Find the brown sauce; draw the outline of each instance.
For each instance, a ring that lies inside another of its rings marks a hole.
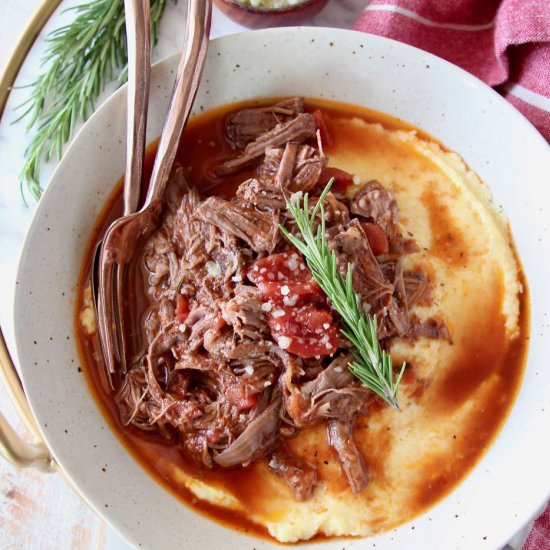
[[[431,189],[422,195],[422,201],[428,208],[430,225],[434,234],[434,238],[430,246],[430,253],[435,256],[440,258],[455,269],[464,266],[468,261],[468,246],[463,240],[460,230],[456,226],[448,205],[438,198],[436,190]]]
[[[438,399],[430,409],[435,414],[452,410],[464,403],[476,388],[493,377],[498,377],[498,384],[494,384],[491,390],[465,424],[452,434],[454,454],[446,458],[444,466],[441,461],[424,463],[422,467],[422,475],[426,480],[425,485],[412,497],[415,506],[426,507],[436,502],[451,490],[456,483],[473,467],[480,458],[483,450],[487,448],[504,422],[517,393],[521,381],[528,343],[528,318],[527,295],[524,293],[520,306],[520,326],[523,332],[512,341],[506,335],[501,307],[503,296],[502,282],[497,281],[491,290],[492,298],[491,306],[480,311],[461,345],[464,351],[452,365],[446,374],[437,384]],[[520,283],[526,288],[523,276]]]
[[[497,433],[505,419],[518,390],[522,374],[528,339],[528,298],[526,290],[520,297],[520,336],[511,342],[507,340],[501,313],[502,289],[495,285],[491,306],[480,312],[471,332],[461,344],[465,351],[442,380],[438,380],[440,400],[435,407],[450,408],[460,405],[476,387],[492,374],[497,373],[501,381],[484,408],[456,438],[453,457],[444,467],[437,461],[422,464],[423,487],[413,497],[411,518],[419,514],[447,494],[476,463]],[[91,389],[110,426],[139,463],[162,484],[195,510],[245,533],[268,536],[265,528],[250,521],[244,513],[232,511],[198,500],[187,488],[172,482],[174,466],[213,486],[222,487],[241,501],[244,509],[269,510],[271,488],[265,483],[267,472],[265,461],[258,461],[246,468],[203,470],[189,461],[174,447],[156,436],[122,425],[113,393],[108,387],[100,357],[97,335],[88,338],[79,327],[78,316],[83,301],[80,296],[76,311],[76,329],[85,372]],[[231,151],[224,138],[222,121],[225,114],[244,104],[234,104],[200,115],[189,122],[178,153],[178,161],[188,169],[191,181],[204,195],[209,193],[229,197],[233,195],[237,186],[251,175],[253,171],[244,171],[221,182],[211,176],[209,168],[218,160],[229,155]],[[386,428],[372,429],[368,419],[376,417],[380,408],[375,405],[371,410],[371,416],[358,420],[356,427],[356,436],[372,476],[379,484],[384,482],[384,462],[391,450],[393,437],[399,437]],[[461,251],[459,230],[454,227],[449,209],[437,208],[437,196],[424,197],[429,204],[430,220],[437,228],[439,237],[433,248],[455,266],[461,266],[466,260]],[[289,445],[294,452],[316,463],[320,477],[335,494],[349,489],[340,469],[335,453],[327,447],[323,449],[291,440]],[[318,100],[308,103],[308,109],[321,107],[329,117],[356,116],[392,129],[412,129],[408,125],[384,115],[356,107]],[[123,182],[119,182],[103,211],[89,245],[87,261],[82,270],[79,289],[83,289],[89,279],[92,253],[96,243],[110,222],[122,213],[121,190]],[[416,378],[413,367],[406,374],[406,384],[413,388],[408,396],[410,400],[422,401],[427,382]],[[149,148],[145,165],[145,179],[149,178],[156,144]],[[378,521],[380,530],[386,529],[391,522],[382,512]],[[363,501],[367,505],[371,497],[367,486]],[[323,426],[316,426],[310,432],[325,430]],[[362,143],[353,143],[354,148],[360,148]],[[330,147],[325,151],[330,158]]]

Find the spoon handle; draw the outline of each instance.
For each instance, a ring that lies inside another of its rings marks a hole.
[[[124,188],[124,215],[129,215],[137,210],[140,198],[145,146],[150,80],[150,23],[149,0],[124,0],[128,56],[127,122],[127,152]]]
[[[184,45],[178,68],[167,117],[165,121],[160,140],[151,178],[151,182],[143,209],[153,202],[162,200],[166,186],[178,148],[180,138],[190,113],[203,71],[207,50],[211,19],[211,0],[189,0]]]

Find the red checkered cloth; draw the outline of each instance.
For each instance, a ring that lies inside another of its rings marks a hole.
[[[522,550],[546,550],[550,549],[550,503],[543,513],[535,522],[525,542]]]
[[[385,36],[410,44],[435,54],[464,68],[495,88],[530,120],[546,139],[550,142],[550,0],[371,0],[354,25],[355,29]]]
[[[527,117],[546,139],[550,142],[550,0],[371,0],[354,25],[355,29],[392,38],[431,52],[464,68],[497,90]],[[550,550],[550,503],[545,512],[536,520],[522,550]]]

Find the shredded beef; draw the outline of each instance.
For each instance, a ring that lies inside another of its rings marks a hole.
[[[430,282],[421,272],[403,270],[403,265],[400,260],[384,263],[380,263],[371,250],[363,229],[357,219],[352,219],[341,228],[340,232],[331,235],[329,239],[330,247],[336,254],[340,271],[344,276],[351,265],[353,286],[363,305],[371,315],[376,315],[378,323],[378,338],[402,337],[414,339],[422,336],[449,340],[444,321],[429,321],[430,326],[413,326],[410,317],[410,308],[416,304],[427,305],[430,301]],[[434,328],[441,323],[441,330]]]
[[[259,416],[250,422],[238,438],[221,453],[215,456],[214,459],[220,466],[227,467],[242,464],[246,465],[256,458],[264,456],[267,450],[273,446],[276,440],[279,420],[279,410],[281,403],[280,397],[277,397]]]
[[[284,208],[285,204],[285,198],[282,189],[273,182],[264,180],[261,181],[255,178],[242,182],[237,191],[237,194],[242,200],[255,206],[261,209],[267,209],[276,210]]]
[[[221,231],[231,234],[245,241],[254,252],[272,252],[280,239],[278,228],[278,215],[259,211],[234,201],[230,202],[218,197],[210,197],[199,205],[195,212],[195,218],[218,227]]]
[[[265,312],[261,309],[263,303],[260,298],[260,293],[255,287],[240,285],[235,290],[235,296],[226,303],[223,307],[222,314],[225,321],[232,326],[234,333],[241,339],[258,340],[269,335],[269,329],[266,320]]]
[[[405,271],[403,274],[403,281],[405,293],[409,307],[413,307],[415,304],[424,305],[428,305],[431,301],[431,291],[429,279],[420,271]]]
[[[226,134],[228,142],[233,148],[242,149],[249,143],[255,140],[263,134],[270,131],[278,124],[286,122],[298,114],[303,112],[303,102],[302,98],[297,97],[280,102],[272,106],[257,108],[252,108],[242,109],[229,114],[226,123]]]
[[[292,490],[297,501],[304,501],[312,497],[315,488],[318,483],[318,477],[315,465],[293,456],[281,449],[279,449],[273,453],[269,462],[269,468],[272,472],[283,480]]]
[[[174,169],[166,193],[161,227],[144,242],[141,257],[141,272],[150,305],[143,318],[143,349],[138,351],[130,369],[122,375],[116,398],[123,423],[160,434],[203,468],[246,466],[253,460],[267,459],[270,471],[291,489],[297,501],[310,498],[319,482],[315,464],[289,453],[285,440],[314,425],[327,425],[328,444],[335,449],[352,492],[360,492],[370,478],[353,436],[355,419],[368,414],[367,406],[374,394],[349,372],[351,343],[343,339],[320,356],[300,355],[294,347],[322,339],[321,322],[314,326],[315,315],[326,320],[325,337],[330,329],[339,333],[336,315],[299,256],[281,236],[279,222],[295,235],[299,232],[284,203],[292,194],[309,192],[309,208],[312,213],[320,196],[320,176],[327,163],[319,136],[315,147],[316,124],[312,115],[304,112],[302,100],[296,97],[265,108],[238,110],[227,117],[227,138],[236,153],[216,167],[218,175],[234,174],[247,165],[257,164],[256,176],[241,183],[234,198],[203,197],[191,186],[182,167]],[[363,310],[377,316],[379,341],[385,349],[392,338],[435,338],[453,342],[443,318],[418,319],[414,307],[432,305],[431,282],[421,268],[409,268],[405,256],[420,250],[412,239],[399,233],[397,202],[391,191],[372,180],[350,200],[343,192],[328,193],[323,204],[326,236],[343,277],[351,268],[353,288]],[[391,247],[375,257],[363,223],[376,223],[384,232]],[[319,213],[314,220],[315,232],[321,222]],[[295,334],[297,327],[312,332]],[[280,331],[274,339],[273,327]]]
[[[301,427],[313,425],[327,418],[349,419],[358,412],[366,410],[366,400],[368,393],[365,387],[358,384],[357,379],[352,376],[347,367],[350,359],[349,355],[344,354],[335,359],[313,379],[302,384],[297,384],[292,381],[293,375],[292,370],[297,366],[291,361],[287,361],[288,376],[286,386],[283,386],[283,394],[285,401],[285,407],[290,419],[296,426]]]
[[[380,226],[384,231],[390,242],[394,241],[398,234],[398,210],[397,203],[393,194],[390,190],[385,189],[379,182],[373,180],[365,185],[355,196],[350,207],[351,213],[367,219]]]
[[[261,158],[267,147],[280,147],[289,142],[302,142],[314,136],[316,131],[315,121],[312,115],[308,113],[303,113],[284,123],[278,124],[270,131],[262,134],[254,141],[248,144],[244,149],[241,154],[218,165],[215,169],[216,174],[220,176],[232,174],[253,163]]]
[[[300,145],[295,142],[288,142],[284,148],[270,147],[266,148],[264,161],[258,168],[258,177],[262,185],[274,188],[291,193],[299,191],[307,192],[315,187],[326,164],[326,156],[308,144]]]
[[[363,303],[380,310],[388,305],[394,290],[394,286],[385,279],[380,265],[373,254],[363,229],[357,220],[353,219],[343,227],[342,231],[333,236],[330,240],[330,247],[336,254],[340,270],[344,275],[351,264],[354,288]]]
[[[363,459],[358,449],[354,440],[353,434],[354,418],[347,420],[331,420],[328,425],[328,442],[337,452],[341,465],[353,493],[357,493],[363,490],[367,485],[369,478]]]
[[[433,339],[438,339],[445,340],[452,344],[452,338],[449,330],[444,320],[440,318],[430,318],[424,321],[421,321],[414,315],[411,320],[413,328],[413,336],[416,338],[423,337]]]

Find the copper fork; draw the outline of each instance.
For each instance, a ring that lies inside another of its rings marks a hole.
[[[128,268],[139,242],[157,227],[165,190],[176,154],[180,138],[190,113],[203,71],[207,49],[211,18],[211,0],[189,0],[183,52],[179,64],[168,112],[161,135],[147,196],[142,208],[139,212],[119,218],[110,226],[105,236],[100,255],[98,306],[98,326],[108,374],[110,381],[118,361],[124,373],[126,368],[127,350],[124,309],[125,305],[125,284]]]
[[[151,50],[149,0],[124,0],[128,56],[127,123],[126,165],[123,195],[124,215],[129,215],[137,210],[140,197],[146,134],[147,117],[150,83],[150,54]],[[99,316],[100,258],[105,238],[97,244],[92,263],[92,292],[96,312]],[[122,281],[124,272],[115,269],[111,275]],[[122,358],[125,353],[117,348],[117,355]],[[112,388],[111,373],[108,371],[109,382]],[[104,349],[103,339],[100,340]],[[117,314],[123,314],[122,309]]]

